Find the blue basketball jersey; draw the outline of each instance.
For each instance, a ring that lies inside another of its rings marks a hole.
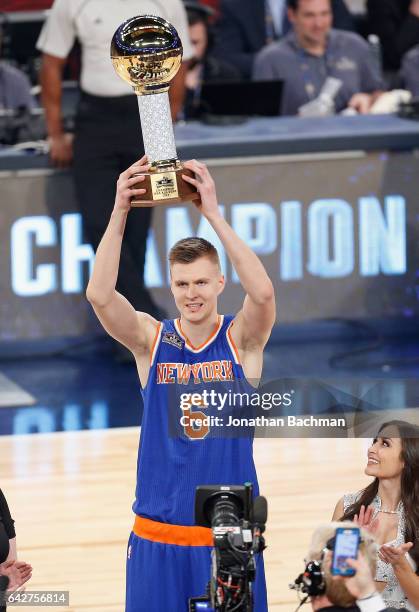
[[[143,391],[144,408],[138,457],[136,499],[132,508],[137,515],[161,522],[187,526],[194,525],[194,506],[195,490],[198,485],[218,484],[235,485],[251,482],[254,486],[254,494],[258,495],[257,479],[253,458],[253,435],[225,434],[220,429],[216,436],[212,427],[196,417],[209,415],[208,407],[195,402],[189,406],[183,399],[192,393],[200,394],[216,385],[221,385],[223,392],[240,387],[255,390],[247,383],[230,331],[234,316],[218,316],[218,326],[208,340],[199,347],[193,347],[183,333],[179,320],[165,320],[159,324],[151,357],[151,364],[147,383]],[[223,414],[217,407],[212,412],[219,416]]]

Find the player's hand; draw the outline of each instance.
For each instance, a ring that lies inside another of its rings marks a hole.
[[[137,187],[145,180],[145,176],[133,176],[139,173],[146,173],[150,168],[147,156],[145,155],[137,161],[125,171],[121,173],[117,182],[117,189],[114,209],[127,212],[131,209],[131,200],[134,196],[143,195],[146,191],[146,189]]]
[[[406,562],[405,554],[412,548],[413,544],[412,542],[408,542],[401,545],[402,546],[395,547],[384,545],[381,546],[379,552],[379,557],[386,563],[390,563],[393,567],[397,567],[401,565]]]
[[[20,561],[6,561],[0,565],[0,574],[9,577],[9,583],[7,589],[7,593],[11,593],[19,588],[31,578],[32,574],[32,566],[26,562]]]
[[[357,559],[348,558],[346,562],[349,567],[355,569],[356,573],[352,577],[337,576],[333,577],[334,580],[343,581],[347,589],[352,595],[358,599],[368,596],[376,590],[370,568],[363,554],[359,550]]]
[[[368,114],[370,109],[372,105],[372,96],[368,94],[362,93],[357,93],[352,96],[348,104],[348,107],[354,109],[360,114]]]
[[[49,138],[50,152],[50,159],[55,166],[62,168],[69,166],[71,164],[73,157],[73,135],[68,133],[63,133]]]
[[[208,170],[206,165],[196,160],[191,160],[184,163],[184,167],[194,172],[196,178],[192,178],[187,175],[183,174],[182,178],[196,188],[200,196],[200,201],[194,201],[195,205],[206,218],[217,216],[221,216],[221,213],[218,204],[214,180]]]
[[[378,518],[373,519],[374,513],[374,509],[371,505],[366,508],[363,504],[360,509],[359,515],[355,514],[353,521],[358,527],[366,529],[369,533],[374,534],[378,528],[379,522]]]

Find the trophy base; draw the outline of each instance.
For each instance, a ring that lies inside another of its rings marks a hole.
[[[133,186],[132,189],[142,188],[147,190],[142,196],[136,196],[131,201],[131,207],[150,207],[159,205],[186,202],[192,202],[200,198],[199,194],[193,186],[182,179],[182,174],[195,178],[194,172],[185,168],[181,167],[173,170],[144,173],[146,177],[144,181]]]

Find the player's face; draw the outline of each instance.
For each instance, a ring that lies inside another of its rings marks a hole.
[[[289,10],[289,17],[295,29],[298,38],[303,45],[313,46],[314,45],[324,45],[331,28],[333,19],[330,0],[300,0],[296,11]]]
[[[385,438],[377,437],[373,442],[368,451],[368,461],[365,470],[365,474],[380,478],[395,478],[400,476],[404,467],[404,463],[401,459],[401,455],[402,447],[400,438]]]
[[[204,320],[215,313],[217,308],[217,299],[224,287],[224,278],[217,264],[213,262],[207,257],[202,257],[194,262],[186,264],[180,263],[176,263],[171,266],[171,288],[175,301],[177,307],[182,317],[193,322],[198,322]]]

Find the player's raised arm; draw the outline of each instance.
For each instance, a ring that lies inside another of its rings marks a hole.
[[[246,349],[254,347],[262,347],[266,344],[275,321],[275,298],[273,285],[263,265],[258,257],[234,231],[221,214],[218,204],[214,182],[205,164],[193,160],[183,164],[195,173],[196,178],[192,179],[184,175],[184,179],[197,187],[201,197],[201,203],[197,206],[210,223],[219,237],[237,273],[246,295],[242,309],[238,314],[235,320],[234,331],[239,343],[239,348]]]
[[[132,175],[149,170],[145,156],[120,175],[117,185],[115,204],[109,223],[97,250],[93,272],[87,288],[86,295],[100,321],[107,332],[113,337],[135,353],[148,350],[151,343],[157,322],[149,315],[145,313],[138,313],[123,295],[117,292],[116,289],[122,241],[128,214],[131,206],[130,202],[132,197],[144,193],[146,189],[132,188],[133,185],[142,181],[142,177]]]

